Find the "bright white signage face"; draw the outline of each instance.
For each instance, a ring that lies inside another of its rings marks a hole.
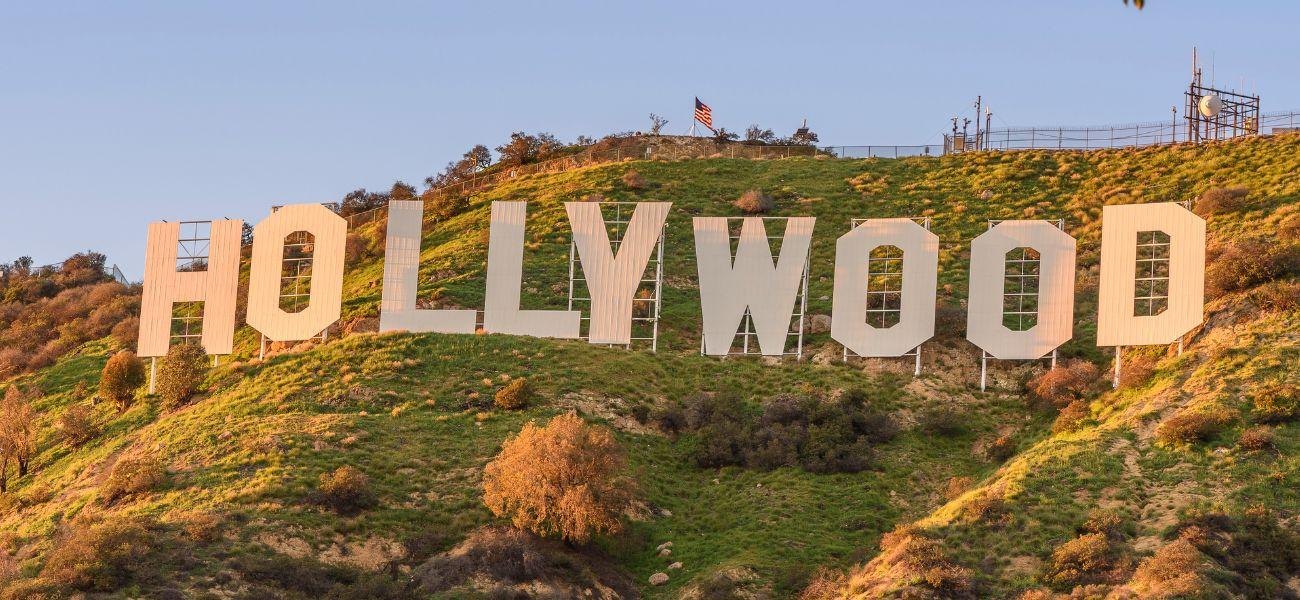
[[[1171,343],[1203,321],[1206,221],[1176,203],[1146,204],[1104,206],[1102,218],[1101,276],[1098,313],[1098,346],[1158,345]]]
[[[580,336],[580,311],[520,310],[524,237],[527,202],[515,202],[492,202],[491,209],[487,280],[484,319],[484,328],[486,332],[539,337],[576,338]]]
[[[638,202],[616,253],[612,250],[605,222],[599,204],[587,202],[570,202],[565,204],[585,280],[590,292],[591,302],[589,341],[596,344],[626,344],[631,342],[633,300],[643,278],[649,259],[659,240],[672,203],[658,202]]]
[[[933,336],[934,332],[939,237],[910,219],[870,219],[837,239],[831,333],[832,338],[859,356],[878,357],[893,357],[905,354]],[[879,273],[870,273],[868,258],[874,250],[883,246],[893,246],[902,251],[901,270],[901,293],[898,323],[884,329],[868,323],[868,281]]]
[[[347,221],[320,204],[285,205],[255,226],[250,277],[247,322],[272,341],[292,341],[309,339],[319,334],[340,317]],[[300,230],[313,235],[309,304],[303,311],[290,313],[281,308],[280,301],[285,237]]]
[[[787,219],[778,261],[774,266],[763,218],[744,217],[734,263],[731,256],[728,219],[717,217],[697,217],[693,219],[704,334],[704,354],[726,356],[734,340],[747,307],[751,314],[761,353],[768,356],[783,356],[795,302],[805,274],[815,217],[793,217]]]
[[[1037,359],[1046,355],[1071,338],[1074,299],[1075,239],[1046,221],[1003,221],[972,241],[970,272],[970,295],[968,303],[967,339],[997,359]],[[1011,329],[1004,321],[1004,314],[1022,312],[1012,309],[1025,306],[1035,307],[1032,326],[1020,331]],[[1008,279],[1014,279],[1018,289],[1037,289],[1027,298],[1013,295],[1007,298]],[[1022,263],[1022,257],[1038,254],[1037,264],[1032,266]]]
[[[383,283],[380,312],[380,331],[394,331],[460,333],[471,334],[475,332],[476,311],[472,309],[448,310],[428,310],[416,308],[423,214],[423,200],[403,201],[393,200],[389,202],[386,239]]]
[[[170,345],[173,303],[203,301],[203,308],[201,344],[208,354],[228,354],[232,352],[239,270],[242,220],[219,220],[210,223],[206,271],[176,271],[180,223],[157,222],[149,224],[138,346],[138,356],[153,357],[166,355]]]

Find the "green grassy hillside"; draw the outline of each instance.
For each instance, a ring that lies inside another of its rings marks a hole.
[[[725,579],[740,597],[794,597],[819,565],[847,571],[839,593],[868,597],[931,590],[878,555],[882,534],[913,521],[973,575],[980,596],[1006,597],[1043,587],[1043,565],[1097,505],[1117,510],[1126,526],[1125,555],[1137,561],[1164,544],[1172,526],[1194,509],[1237,512],[1263,502],[1285,520],[1300,514],[1296,452],[1300,426],[1276,424],[1271,450],[1251,453],[1235,446],[1243,430],[1254,423],[1250,398],[1264,385],[1296,380],[1300,314],[1259,303],[1256,289],[1228,293],[1207,306],[1207,320],[1180,357],[1162,348],[1136,349],[1153,374],[1117,392],[1092,391],[1083,428],[1053,434],[1054,413],[1028,398],[1022,383],[1045,368],[1041,363],[994,363],[989,392],[978,392],[978,351],[962,338],[968,245],[990,219],[1061,218],[1079,242],[1076,333],[1061,357],[1086,359],[1105,371],[1110,357],[1094,346],[1100,208],[1111,203],[1189,200],[1215,187],[1246,186],[1245,204],[1209,217],[1211,235],[1217,241],[1294,231],[1300,211],[1300,135],[1204,146],[1121,151],[979,153],[945,158],[632,161],[522,178],[487,190],[451,219],[426,221],[419,297],[438,307],[482,307],[488,207],[492,200],[530,200],[523,308],[564,308],[570,243],[562,203],[598,194],[610,201],[671,201],[658,354],[504,335],[366,334],[377,314],[382,275],[382,223],[354,232],[372,243],[348,265],[341,325],[327,344],[309,344],[257,361],[257,334],[242,327],[235,355],[209,373],[201,400],[170,413],[145,400],[121,415],[102,403],[94,409],[104,433],[76,450],[62,443],[52,424],[68,406],[86,402],[117,343],[105,338],[14,384],[38,388],[41,434],[33,471],[0,498],[0,585],[33,585],[65,528],[82,514],[155,518],[167,559],[152,555],[105,592],[119,596],[277,597],[295,586],[267,572],[315,573],[321,563],[399,580],[431,555],[449,549],[477,527],[495,521],[481,501],[481,469],[523,423],[571,410],[614,429],[626,450],[644,502],[624,533],[594,542],[652,598],[715,595]],[[922,376],[913,379],[907,359],[842,362],[827,333],[810,334],[803,362],[699,357],[699,311],[690,216],[740,214],[729,202],[753,187],[777,198],[776,216],[816,216],[808,312],[829,315],[834,242],[856,217],[931,216],[940,239],[940,335],[926,346]],[[830,394],[858,387],[903,427],[900,436],[877,446],[870,470],[853,474],[814,474],[801,469],[699,469],[691,458],[696,435],[667,435],[635,418],[700,392],[737,390],[752,407],[779,394]],[[351,464],[369,475],[378,503],[355,516],[341,516],[310,501],[320,474]],[[144,453],[161,456],[169,476],[156,490],[107,504],[101,487],[119,459]],[[1234,410],[1232,422],[1206,441],[1172,447],[1156,440],[1157,424],[1181,411],[1211,405]],[[532,381],[540,399],[523,412],[493,411],[491,394],[518,376]],[[937,405],[953,410],[964,426],[942,436],[917,425]],[[660,587],[645,582],[668,565],[655,548],[668,540],[681,567]],[[199,543],[182,536],[196,520],[215,520],[221,535]],[[1004,463],[985,450],[999,437],[1020,451]],[[946,499],[952,478],[969,478],[968,492]],[[647,184],[633,190],[622,177],[635,169]]]

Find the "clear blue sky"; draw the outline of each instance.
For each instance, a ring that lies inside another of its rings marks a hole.
[[[1299,109],[1300,2],[1153,0],[1140,12],[1115,0],[656,3],[590,2],[137,2],[0,0],[0,262],[27,254],[43,265],[89,247],[106,253],[134,279],[140,279],[146,223],[157,219],[261,218],[273,203],[333,201],[355,187],[386,188],[397,178],[416,184],[477,142],[495,147],[513,130],[550,131],[563,139],[645,128],[649,111],[668,116],[671,133],[688,128],[694,94],[713,105],[716,123],[736,131],[756,122],[786,135],[806,116],[825,144],[934,144],[950,118],[982,93],[995,111],[994,124],[1098,124],[1166,119],[1187,81],[1191,46],[1213,58],[1216,78],[1259,89],[1265,111]]]

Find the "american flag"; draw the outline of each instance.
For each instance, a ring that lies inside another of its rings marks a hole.
[[[711,130],[713,130],[712,123],[711,108],[707,105],[703,103],[696,96],[694,115],[695,119]]]

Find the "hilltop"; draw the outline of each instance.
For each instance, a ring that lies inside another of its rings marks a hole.
[[[629,160],[511,178],[468,197],[449,196],[426,208],[419,297],[429,307],[482,307],[489,204],[495,200],[529,200],[523,308],[565,308],[569,266],[564,201],[670,201],[658,352],[489,335],[375,334],[383,267],[383,221],[358,226],[350,234],[342,318],[327,341],[275,347],[258,361],[258,334],[245,326],[236,335],[236,353],[208,372],[199,399],[173,411],[146,397],[121,414],[101,401],[92,410],[100,435],[76,448],[64,442],[54,424],[70,407],[89,403],[105,361],[125,343],[112,335],[87,342],[48,365],[6,381],[32,393],[38,433],[32,470],[0,497],[0,585],[12,598],[67,591],[51,584],[50,556],[105,528],[131,550],[105,559],[101,577],[82,587],[113,597],[403,597],[402,585],[466,551],[463,540],[496,520],[482,502],[481,473],[508,435],[568,410],[612,429],[624,448],[642,500],[620,535],[598,537],[589,548],[550,548],[543,577],[485,576],[439,590],[440,597],[479,597],[498,585],[527,593],[621,590],[651,598],[778,597],[808,597],[1014,597],[1025,592],[1151,594],[1150,580],[1134,574],[1153,553],[1190,542],[1180,536],[1193,523],[1227,548],[1246,531],[1266,531],[1283,563],[1245,564],[1203,542],[1181,579],[1217,593],[1276,597],[1299,585],[1286,556],[1300,513],[1299,426],[1287,414],[1264,417],[1259,397],[1293,394],[1300,355],[1299,265],[1300,136],[1286,135],[1208,145],[1086,152],[986,152],[936,158],[844,160],[816,156],[781,159]],[[1216,257],[1231,269],[1217,278],[1203,326],[1187,338],[1183,353],[1164,347],[1133,349],[1125,385],[1110,392],[1103,376],[1085,383],[1068,426],[1060,426],[1062,409],[1026,388],[1047,369],[1043,362],[993,363],[989,392],[978,391],[978,350],[963,339],[968,243],[994,218],[1060,218],[1079,243],[1074,339],[1060,350],[1062,364],[1080,360],[1106,373],[1111,356],[1094,345],[1101,206],[1231,196],[1231,201],[1203,202]],[[816,216],[808,314],[829,315],[835,241],[856,217],[930,216],[941,241],[938,337],[924,346],[922,376],[913,378],[909,359],[840,361],[840,348],[821,330],[807,336],[804,361],[699,357],[700,318],[690,217],[740,215],[731,202],[751,188],[772,196],[775,216]],[[898,430],[871,443],[867,468],[853,472],[699,466],[700,432],[671,430],[662,418],[701,393],[735,392],[749,415],[781,395],[829,400],[857,390]],[[339,514],[312,501],[322,475],[348,464],[368,475],[375,505],[356,514]],[[1065,577],[1053,570],[1055,550],[1083,535],[1092,508],[1110,510],[1098,567]],[[123,458],[156,456],[167,474],[156,488],[111,501],[103,489]],[[517,378],[527,378],[537,396],[526,410],[494,409],[492,395]],[[1171,419],[1218,414],[1203,432],[1179,442],[1160,432]],[[1247,434],[1266,420],[1268,442],[1254,445]],[[663,586],[646,583],[661,570],[670,576]],[[1271,253],[1250,252],[1258,238]]]

